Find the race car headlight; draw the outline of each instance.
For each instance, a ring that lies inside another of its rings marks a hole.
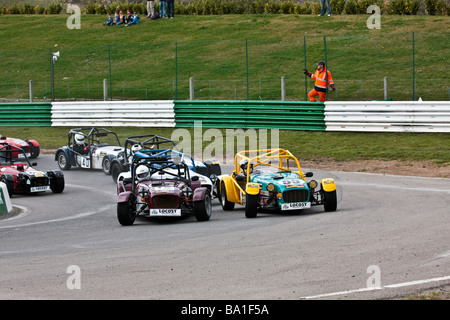
[[[269,183],[266,187],[267,190],[271,192],[273,192],[275,189],[275,185],[273,183]]]
[[[310,188],[313,189],[317,188],[318,184],[316,180],[312,180],[308,183]]]

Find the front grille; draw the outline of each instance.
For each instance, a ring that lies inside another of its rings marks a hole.
[[[48,183],[48,178],[46,177],[36,177],[31,180],[32,187],[33,185],[34,187],[41,186],[46,186],[50,183]]]
[[[284,202],[288,203],[293,202],[303,202],[308,200],[309,191],[302,189],[298,189],[296,190],[289,190],[284,192],[283,194],[283,198]]]
[[[180,201],[179,197],[171,195],[168,195],[164,196],[154,196],[152,199],[152,207],[155,208],[179,208],[179,201]]]

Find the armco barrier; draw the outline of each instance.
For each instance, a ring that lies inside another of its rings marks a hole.
[[[0,103],[0,126],[51,126],[51,114],[52,104],[46,102],[44,103]]]
[[[6,214],[12,211],[12,206],[8,192],[6,184],[2,182],[0,182],[0,216],[4,214]]]
[[[172,101],[103,101],[101,102],[54,102],[52,109],[52,126],[132,126],[155,127],[175,127],[174,119],[175,115]]]
[[[176,127],[193,127],[195,121],[202,121],[202,127],[227,128],[256,128],[302,130],[325,130],[324,113],[324,104],[298,101],[217,101],[208,100],[204,101],[175,101],[175,117]]]
[[[194,127],[194,123],[201,121],[203,127],[216,128],[256,128],[299,130],[380,132],[450,132],[450,103],[446,101],[416,101],[372,101],[332,102],[320,103],[297,101],[224,101],[205,100],[207,101],[124,101],[78,102],[30,103],[10,103],[0,104],[0,125],[19,126],[31,125],[52,126],[129,126],[156,127]]]
[[[426,102],[422,101],[413,102],[389,101],[373,101],[369,102],[325,102],[325,119],[327,131],[352,131],[375,132],[450,132],[450,103],[443,101]]]

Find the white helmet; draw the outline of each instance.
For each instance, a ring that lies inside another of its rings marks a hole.
[[[138,180],[138,181],[142,181],[147,180],[150,178],[150,174],[149,169],[148,167],[144,165],[141,165],[137,167],[136,172],[136,176]]]
[[[134,144],[131,148],[131,154],[133,155],[137,152],[141,150],[142,150],[142,149],[141,145],[137,144]]]
[[[76,143],[76,144],[81,145],[85,144],[84,143],[85,138],[83,134],[79,133],[77,133],[74,138]]]

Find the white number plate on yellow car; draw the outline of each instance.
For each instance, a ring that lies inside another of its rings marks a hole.
[[[296,202],[294,203],[283,203],[281,206],[281,210],[296,210],[309,208],[311,207],[311,203],[309,202]]]
[[[158,216],[162,217],[167,216],[181,216],[181,209],[150,209],[150,216]]]

